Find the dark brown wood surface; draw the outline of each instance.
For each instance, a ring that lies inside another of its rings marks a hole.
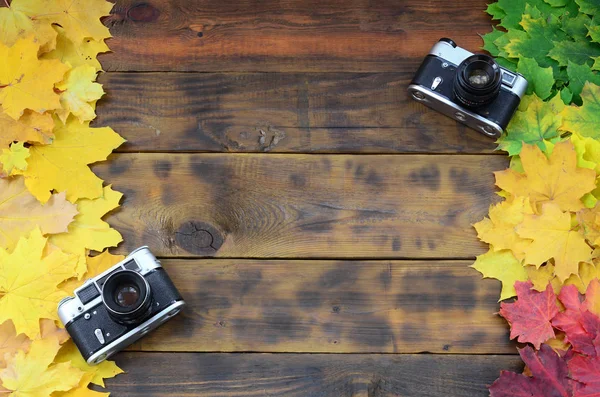
[[[124,241],[115,251],[123,254],[140,245],[149,245],[160,258],[188,303],[182,314],[115,357],[127,373],[106,383],[115,396],[192,396],[199,397],[284,396],[301,397],[488,396],[486,388],[504,369],[520,371],[522,367],[504,321],[497,315],[500,284],[494,280],[483,280],[469,265],[486,247],[478,241],[471,225],[482,218],[497,199],[492,172],[505,168],[508,162],[494,150],[494,142],[412,101],[405,91],[420,62],[436,40],[446,35],[473,52],[482,44],[478,34],[492,30],[484,0],[470,0],[451,3],[438,0],[233,0],[117,0],[111,16],[104,20],[114,37],[108,43],[114,52],[99,56],[107,72],[99,77],[108,95],[98,103],[96,126],[111,126],[128,140],[108,162],[94,166],[94,171],[125,195],[121,207],[105,219],[123,234]]]
[[[119,362],[129,370],[127,374],[106,382],[113,395],[121,397],[174,396],[247,397],[251,396],[280,397],[378,397],[401,396],[436,397],[446,396],[459,397],[485,396],[486,385],[491,384],[501,369],[521,371],[523,367],[518,356],[500,356],[462,355],[446,356],[424,355],[288,354],[246,354],[132,353],[120,353]]]

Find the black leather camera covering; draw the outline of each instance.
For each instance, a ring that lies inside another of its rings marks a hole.
[[[418,70],[411,84],[416,84],[430,89],[434,78],[440,76],[444,81],[433,91],[447,98],[461,108],[465,107],[454,99],[453,89],[457,66],[432,54],[426,56]],[[520,102],[520,97],[504,87],[502,87],[496,99],[489,104],[477,109],[467,109],[497,124],[504,130],[512,117]],[[447,68],[442,67],[443,61],[449,64]]]
[[[116,322],[110,317],[104,304],[100,304],[84,312],[67,326],[66,328],[82,355],[86,360],[94,353],[113,342],[122,335],[135,328],[139,325],[124,325]],[[141,322],[146,321],[164,310],[172,304],[183,299],[182,298],[164,269],[158,268],[144,276],[150,285],[153,300],[151,314]],[[94,334],[94,329],[101,329],[106,342],[102,345]],[[89,313],[91,316],[87,321],[84,317],[85,313]],[[92,314],[95,310],[97,314]]]

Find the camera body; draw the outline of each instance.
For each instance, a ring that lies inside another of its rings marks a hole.
[[[178,313],[185,304],[178,291],[156,257],[145,246],[137,249],[120,262],[92,279],[88,279],[83,285],[74,291],[74,296],[63,299],[58,305],[58,315],[82,355],[90,366],[97,364],[131,344]]]
[[[527,80],[521,75],[499,66],[491,57],[483,54],[474,54],[458,46],[450,39],[442,38],[432,48],[421,64],[408,89],[414,99],[490,137],[498,138],[506,127],[527,89]]]

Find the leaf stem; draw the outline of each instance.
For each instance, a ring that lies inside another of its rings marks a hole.
[[[10,4],[9,4],[8,0],[4,0],[4,2],[6,6],[6,7],[10,8]]]

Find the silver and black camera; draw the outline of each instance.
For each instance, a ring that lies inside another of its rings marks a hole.
[[[58,305],[58,315],[82,355],[90,365],[97,364],[131,344],[178,313],[185,304],[178,291],[156,257],[145,246],[137,249],[122,261],[94,278],[87,281],[74,291],[74,296],[63,299]]]
[[[433,47],[420,66],[408,89],[414,99],[490,137],[499,137],[508,124],[527,88],[527,80],[521,75],[499,66],[492,57],[484,54],[474,54],[458,46],[451,39],[442,38]]]

